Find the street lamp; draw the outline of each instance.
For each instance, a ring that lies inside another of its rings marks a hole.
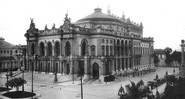
[[[23,66],[21,67],[22,75],[23,81],[24,79],[24,71],[25,67]],[[22,90],[24,93],[24,82],[22,86]]]
[[[33,58],[33,61],[32,61],[32,89],[31,92],[33,93],[33,70],[34,70],[34,65],[37,66],[37,58],[38,58],[38,55],[35,54]],[[35,64],[34,64],[35,63]]]
[[[179,75],[180,73],[180,76],[184,78],[185,76],[185,69],[184,65],[185,67],[184,60],[184,53],[185,41],[183,40],[181,40],[181,45],[180,45],[182,50],[181,61],[181,65],[179,69],[180,71]]]
[[[82,73],[83,75],[82,70],[82,66],[80,69],[81,82],[81,99],[83,99],[83,91],[82,78]]]

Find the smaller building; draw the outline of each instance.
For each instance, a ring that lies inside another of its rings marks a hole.
[[[19,67],[23,65],[23,58],[22,49],[26,47],[26,45],[14,45],[8,42],[6,42],[4,38],[0,37],[0,71],[15,70],[19,68]]]
[[[166,66],[165,59],[166,61],[166,55],[164,51],[164,49],[155,49],[154,52],[157,57],[158,57],[159,61],[157,64],[154,65],[158,66]]]

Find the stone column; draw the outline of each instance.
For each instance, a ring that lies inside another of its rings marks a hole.
[[[70,73],[68,73],[72,75],[73,73],[73,61],[71,57],[70,62]]]
[[[84,79],[89,78],[88,71],[88,56],[84,56]]]
[[[62,68],[62,74],[65,75],[65,61],[62,62],[62,66],[63,70]]]
[[[118,73],[118,59],[117,57],[115,63],[116,61],[116,73]]]
[[[128,58],[127,62],[128,60],[128,68],[131,69],[130,66],[130,58]]]
[[[120,70],[121,74],[123,69],[122,68],[122,58],[120,58]]]
[[[112,75],[116,74],[115,73],[114,68],[114,60],[111,60],[110,62]]]

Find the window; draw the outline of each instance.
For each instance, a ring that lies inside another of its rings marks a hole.
[[[93,44],[91,47],[91,55],[94,56],[95,56],[96,51],[95,50],[95,46]]]
[[[106,40],[102,39],[102,43],[105,43],[105,41]]]
[[[110,44],[113,44],[113,42],[114,41],[110,40]]]
[[[110,46],[110,55],[113,55],[113,46]]]
[[[40,45],[40,56],[44,56],[45,54],[45,47],[43,42],[41,42]]]
[[[51,42],[48,42],[47,47],[47,56],[52,56],[52,46]]]
[[[6,50],[4,50],[4,55],[6,52]]]
[[[108,44],[108,42],[110,41],[106,40],[106,44]]]
[[[60,43],[57,41],[55,44],[55,49],[54,47],[55,53],[55,55],[58,56],[60,55]]]
[[[103,44],[102,49],[102,54],[104,57],[105,53],[105,46]]]
[[[70,56],[71,52],[71,45],[69,41],[67,41],[65,47],[65,54],[66,56]]]

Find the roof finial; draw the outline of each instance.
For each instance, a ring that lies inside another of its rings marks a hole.
[[[108,5],[107,15],[108,13],[110,15],[111,14],[110,9],[110,5]]]

